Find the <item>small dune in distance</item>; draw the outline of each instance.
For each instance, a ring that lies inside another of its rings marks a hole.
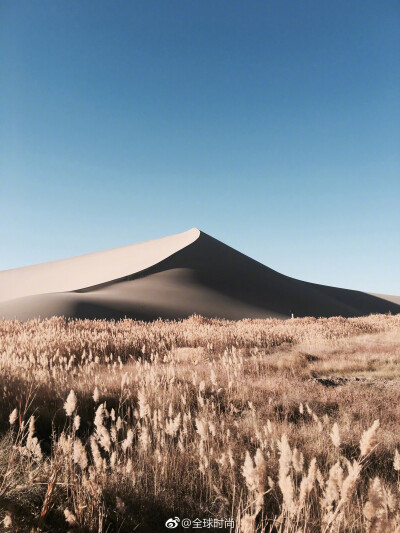
[[[163,238],[72,258],[4,271],[0,272],[0,318],[27,320],[37,317],[48,318],[55,316],[84,319],[112,319],[131,318],[139,320],[172,319],[183,319],[195,314],[210,318],[235,320],[247,318],[280,318],[313,316],[318,317],[342,316],[347,317],[367,315],[371,313],[400,313],[400,299],[394,296],[376,295],[363,292],[320,285],[302,281],[283,275],[237,251],[194,227],[187,232]]]

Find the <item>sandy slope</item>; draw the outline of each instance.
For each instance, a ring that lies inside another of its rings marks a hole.
[[[194,228],[186,232],[158,239],[62,260],[49,262],[0,272],[0,302],[26,296],[41,294],[72,291],[116,279],[139,272],[157,263],[196,240],[200,234],[199,230]]]
[[[308,283],[284,276],[196,229],[184,233],[135,245],[71,259],[8,271],[0,272],[0,301],[0,317],[26,319],[37,316],[46,317],[57,315],[84,318],[121,318],[125,316],[139,319],[180,318],[196,313],[206,316],[233,319],[276,316],[283,318],[290,316],[292,309],[296,316],[355,316],[373,313],[400,312],[400,302],[394,297],[380,297],[376,295]]]
[[[384,299],[390,302],[400,305],[400,296],[395,296],[383,294],[373,294],[373,296]],[[370,294],[372,294],[371,292]]]

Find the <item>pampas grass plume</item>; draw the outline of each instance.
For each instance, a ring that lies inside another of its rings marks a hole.
[[[73,413],[76,407],[77,403],[77,399],[74,391],[72,390],[71,390],[64,405],[64,409],[67,415],[67,416],[71,416]]]
[[[337,448],[339,448],[341,444],[341,441],[339,427],[337,423],[335,422],[332,428],[330,435],[333,445]]]
[[[374,448],[378,444],[377,437],[377,431],[379,427],[379,420],[375,420],[371,427],[363,433],[360,442],[360,447],[361,457],[368,455]]]
[[[9,421],[10,425],[12,425],[16,422],[18,415],[18,410],[16,407],[12,412],[9,417]]]

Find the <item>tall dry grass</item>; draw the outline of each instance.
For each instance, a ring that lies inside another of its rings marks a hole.
[[[206,319],[196,316],[184,321],[143,323],[126,320],[121,322],[46,320],[0,322],[0,519],[3,531],[164,532],[167,518],[234,518],[236,532],[400,532],[400,379],[400,316],[375,315],[356,319],[247,320],[236,322]]]

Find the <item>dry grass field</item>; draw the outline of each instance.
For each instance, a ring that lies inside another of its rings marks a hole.
[[[0,530],[12,532],[165,532],[167,519],[180,517],[177,531],[200,529],[209,531],[274,532],[400,532],[400,319],[400,315],[373,315],[361,318],[221,321],[194,316],[184,321],[142,323],[133,321],[67,321],[63,319],[0,322]],[[192,521],[190,528],[183,528],[184,517]]]

